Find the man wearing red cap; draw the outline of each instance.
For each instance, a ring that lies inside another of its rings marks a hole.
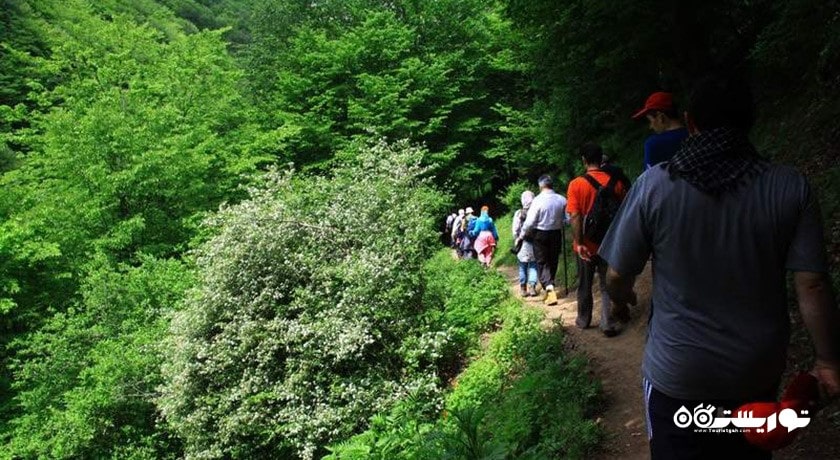
[[[684,127],[673,100],[673,94],[665,92],[655,92],[648,97],[643,108],[633,115],[633,119],[637,120],[646,117],[649,122],[650,129],[655,133],[648,137],[644,145],[644,169],[646,170],[657,164],[670,160],[679,148],[683,140],[688,136],[688,132]]]

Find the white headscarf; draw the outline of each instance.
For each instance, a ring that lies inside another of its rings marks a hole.
[[[534,198],[534,193],[528,190],[525,190],[521,195],[521,202],[523,209],[529,209],[530,206]]]

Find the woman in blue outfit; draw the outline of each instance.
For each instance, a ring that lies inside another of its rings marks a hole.
[[[474,239],[474,248],[478,258],[484,267],[489,267],[492,261],[493,254],[498,240],[498,234],[495,225],[489,215],[489,207],[484,205],[481,209],[481,216],[475,220],[472,230],[470,232],[470,237]]]

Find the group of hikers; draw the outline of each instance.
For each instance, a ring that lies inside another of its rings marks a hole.
[[[654,92],[632,118],[647,121],[653,133],[644,143],[644,171],[632,185],[619,169],[609,164],[600,146],[590,142],[579,149],[584,173],[569,183],[565,197],[556,192],[554,178],[545,174],[538,179],[539,193],[522,192],[520,209],[514,214],[512,229],[520,275],[520,290],[523,296],[536,296],[539,283],[546,304],[557,304],[555,277],[567,224],[572,230],[572,249],[578,262],[577,328],[589,328],[592,317],[594,276],[598,274],[602,301],[600,329],[608,338],[619,334],[637,300],[633,283],[649,261],[652,265],[653,287],[642,369],[646,425],[653,459],[692,458],[770,459],[772,446],[738,432],[719,432],[676,426],[675,414],[682,406],[691,410],[708,403],[723,411],[758,401],[775,401],[785,367],[790,330],[786,275],[790,271],[802,319],[811,336],[817,357],[810,374],[812,399],[840,397],[840,316],[831,286],[820,213],[816,197],[804,176],[793,168],[772,163],[759,154],[747,137],[754,121],[754,104],[749,86],[737,77],[713,76],[700,80],[690,95],[685,113],[678,112],[672,93]],[[480,218],[473,218],[469,208],[454,218],[451,233],[461,255],[466,255],[475,237],[475,251],[488,265],[493,251],[483,252],[499,238],[485,208]],[[470,221],[486,222],[479,228]]]
[[[468,207],[448,216],[446,222],[446,235],[449,236],[451,246],[455,249],[458,257],[462,259],[477,257],[478,261],[486,268],[490,267],[499,236],[493,219],[489,217],[489,206],[483,206],[479,217],[474,216],[474,211],[472,207]]]

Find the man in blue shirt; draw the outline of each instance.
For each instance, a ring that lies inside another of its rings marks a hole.
[[[658,164],[670,160],[679,148],[683,140],[688,137],[688,132],[684,126],[674,103],[672,94],[665,92],[655,92],[648,97],[643,108],[633,115],[633,119],[637,120],[646,117],[649,122],[650,129],[655,132],[645,140],[644,149],[644,171]]]

